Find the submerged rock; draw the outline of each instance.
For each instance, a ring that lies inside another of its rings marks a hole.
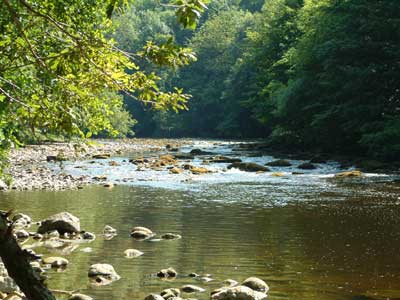
[[[107,153],[102,153],[104,154],[96,154],[91,157],[94,159],[107,159],[111,157],[111,155]]]
[[[177,275],[177,274],[176,270],[171,267],[169,268],[160,270],[157,274],[157,276],[161,278],[176,277]]]
[[[103,230],[103,234],[106,235],[115,235],[117,234],[117,230],[114,228],[108,225],[106,225]]]
[[[163,234],[161,237],[161,239],[169,240],[180,239],[181,239],[181,235],[172,233],[165,233],[167,234]]]
[[[206,151],[199,149],[192,149],[190,152],[190,154],[195,155],[211,155],[214,153]]]
[[[96,238],[95,234],[94,234],[90,232],[85,232],[82,234],[82,238],[86,240],[94,240]]]
[[[269,290],[269,286],[262,280],[256,277],[250,277],[243,281],[241,285],[246,286],[254,290],[255,291],[267,293]]]
[[[67,212],[63,212],[58,214],[57,214],[50,217],[41,222],[41,224],[38,229],[38,233],[42,234],[53,230],[57,230],[60,234],[69,233],[76,233],[80,232],[80,219]]]
[[[255,163],[248,163],[236,162],[238,163],[234,163],[228,166],[228,169],[235,168],[236,168],[242,171],[253,172],[260,172],[258,171],[266,172],[270,170],[266,167]]]
[[[267,166],[276,167],[290,167],[292,165],[289,161],[282,159],[278,159],[280,160],[277,160],[266,163]]]

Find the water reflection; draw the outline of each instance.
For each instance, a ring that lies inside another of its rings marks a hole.
[[[83,245],[66,257],[72,262],[64,272],[50,271],[49,285],[53,288],[72,290],[78,289],[99,299],[143,299],[149,292],[158,292],[165,288],[181,286],[185,284],[195,284],[207,289],[206,293],[194,295],[199,299],[208,299],[210,290],[221,286],[223,280],[230,278],[240,281],[250,276],[258,276],[266,280],[271,288],[270,295],[271,299],[319,299],[323,300],[354,299],[395,299],[400,297],[400,257],[398,250],[400,245],[398,191],[398,184],[361,185],[345,183],[311,186],[292,185],[286,184],[212,184],[200,189],[186,190],[175,190],[146,187],[120,186],[110,189],[99,187],[88,187],[82,190],[57,192],[14,192],[1,194],[1,209],[13,208],[29,214],[36,220],[61,211],[69,211],[81,219],[82,228],[99,235],[93,243]],[[87,279],[87,269],[93,263],[111,263],[122,279],[109,286],[93,287]],[[158,234],[170,232],[182,235],[182,239],[170,241],[151,242],[147,241],[139,242],[129,237],[130,228],[138,225],[149,227]],[[161,280],[151,274],[171,265],[181,274],[177,279],[170,281]],[[99,236],[106,224],[118,229],[118,235],[109,241]],[[124,251],[130,248],[141,250],[145,255],[132,259],[125,259]],[[207,282],[185,276],[192,272],[211,275],[212,281]],[[80,250],[91,247],[91,252]],[[48,249],[41,249],[45,255]]]

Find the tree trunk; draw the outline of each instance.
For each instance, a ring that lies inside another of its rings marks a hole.
[[[10,277],[14,279],[14,280],[21,290],[29,300],[57,300],[53,295],[46,287],[35,272],[30,264],[29,253],[21,249],[21,248],[15,239],[12,233],[12,227],[8,218],[8,214],[0,212],[0,256],[5,266]]]

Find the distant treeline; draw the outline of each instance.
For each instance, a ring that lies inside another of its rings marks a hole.
[[[196,31],[184,30],[177,25],[173,11],[165,9],[154,1],[137,0],[127,13],[117,20],[123,25],[116,30],[115,37],[124,49],[134,52],[141,49],[148,39],[158,42],[164,42],[171,38],[178,43],[192,48],[197,53],[198,61],[176,71],[163,70],[161,74],[165,87],[179,86],[192,95],[188,111],[178,113],[154,111],[126,99],[129,110],[139,122],[134,129],[138,136],[163,136],[176,137],[183,136],[236,138],[253,137],[268,137],[270,142],[282,147],[324,152],[367,155],[381,159],[393,160],[400,158],[400,1],[396,0],[252,0],[213,0]],[[154,67],[150,63],[141,67],[150,70]]]

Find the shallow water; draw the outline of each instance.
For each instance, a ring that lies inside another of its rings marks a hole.
[[[286,172],[284,177],[272,177],[270,173],[254,174],[232,170],[224,172],[225,164],[205,166],[218,172],[208,175],[196,176],[185,174],[171,175],[166,171],[135,172],[134,165],[123,162],[126,157],[112,158],[121,163],[121,167],[108,167],[107,161],[77,162],[65,165],[65,171],[77,174],[107,174],[110,181],[128,177],[132,179],[111,189],[96,186],[86,187],[82,190],[53,192],[47,191],[1,193],[1,209],[15,208],[39,220],[59,211],[68,211],[79,217],[83,229],[99,234],[106,223],[118,229],[119,235],[111,240],[106,240],[98,234],[96,241],[82,245],[70,254],[60,254],[70,260],[70,264],[64,272],[49,271],[51,288],[71,290],[77,289],[98,299],[142,299],[151,292],[157,293],[166,288],[194,284],[207,289],[205,293],[184,296],[188,298],[208,299],[210,290],[221,286],[221,281],[230,278],[240,281],[250,276],[259,276],[270,285],[270,299],[318,299],[322,300],[357,299],[400,299],[400,185],[394,176],[371,174],[361,179],[333,179],[331,175],[339,171],[338,164],[331,162],[303,175],[290,175],[296,168],[276,168],[272,171]],[[108,286],[96,287],[90,285],[86,276],[89,265],[102,262],[112,264],[121,276],[120,280]],[[152,242],[148,241],[138,242],[128,236],[132,226],[146,226],[159,234],[173,232],[182,235],[181,240]],[[248,157],[246,153],[234,153],[229,143],[215,147],[210,143],[202,143],[202,148],[260,163],[272,160],[270,156]],[[177,279],[168,281],[153,276],[158,270],[172,266],[181,274]],[[144,252],[142,257],[131,259],[124,258],[123,250],[133,247]],[[187,277],[190,272],[209,274],[213,280],[208,282]],[[81,250],[88,247],[93,248],[90,254]],[[42,254],[50,255],[47,249],[39,249]],[[292,161],[296,167],[301,161]],[[74,168],[78,165],[85,168]]]

